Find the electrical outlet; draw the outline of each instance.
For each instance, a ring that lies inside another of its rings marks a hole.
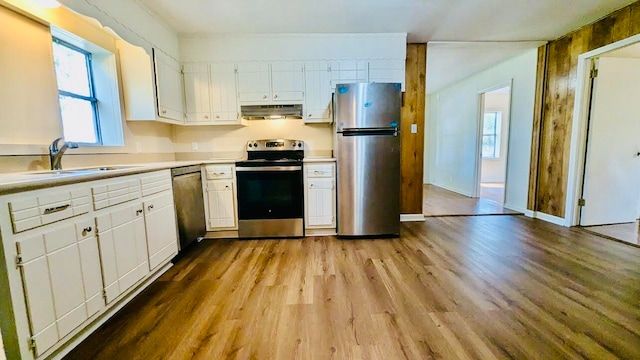
[[[411,127],[411,133],[416,134],[418,130],[418,128],[417,124],[412,124]]]
[[[198,142],[192,142],[191,147],[193,152],[194,151],[198,151],[199,145],[198,147]]]

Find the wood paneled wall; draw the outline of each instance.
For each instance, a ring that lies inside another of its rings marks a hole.
[[[402,183],[401,194],[401,214],[422,214],[423,194],[424,143],[425,98],[426,86],[426,44],[408,44],[406,62],[406,80],[401,122],[401,179]],[[417,133],[411,133],[411,124],[416,124],[418,129]]]
[[[540,99],[536,103],[537,108],[534,112],[534,123],[532,147],[532,162],[529,199],[529,209],[560,217],[565,217],[565,204],[567,193],[571,135],[577,78],[577,68],[579,55],[640,33],[640,2],[636,2],[607,16],[600,20],[549,43],[540,50],[547,56],[539,59],[538,82],[537,97],[540,93]]]

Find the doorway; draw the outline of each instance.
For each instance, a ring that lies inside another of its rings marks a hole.
[[[503,86],[481,94],[480,129],[479,135],[480,151],[480,158],[477,184],[478,188],[477,193],[479,198],[501,204],[505,204],[505,186],[506,182],[510,108],[511,92],[511,86]]]
[[[638,225],[640,214],[640,139],[640,103],[636,98],[640,90],[640,44],[634,44],[621,49],[605,53],[592,60],[591,89],[587,127],[583,180],[580,200],[579,225],[593,232],[637,245],[640,232]]]

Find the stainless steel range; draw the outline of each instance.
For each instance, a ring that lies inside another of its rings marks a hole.
[[[272,139],[274,140],[256,140],[247,142],[247,160],[236,163],[238,214],[238,233],[240,238],[273,237],[304,237],[304,204],[302,160],[304,156],[304,142],[299,140]]]

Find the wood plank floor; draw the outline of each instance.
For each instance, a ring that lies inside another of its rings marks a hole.
[[[474,198],[441,188],[434,185],[426,184],[423,191],[423,214],[428,217],[449,216],[465,216],[488,215],[512,215],[521,213],[504,208],[502,204],[485,198]]]
[[[587,231],[613,239],[625,242],[635,246],[640,247],[640,221],[636,221],[632,223],[628,223],[609,225],[590,226],[581,228]]]
[[[66,359],[564,359],[640,359],[640,249],[607,240],[578,229],[571,229],[520,216],[428,218],[425,223],[403,223],[400,239],[340,240],[330,236],[288,240],[207,240],[190,249],[176,265],[68,355]]]

